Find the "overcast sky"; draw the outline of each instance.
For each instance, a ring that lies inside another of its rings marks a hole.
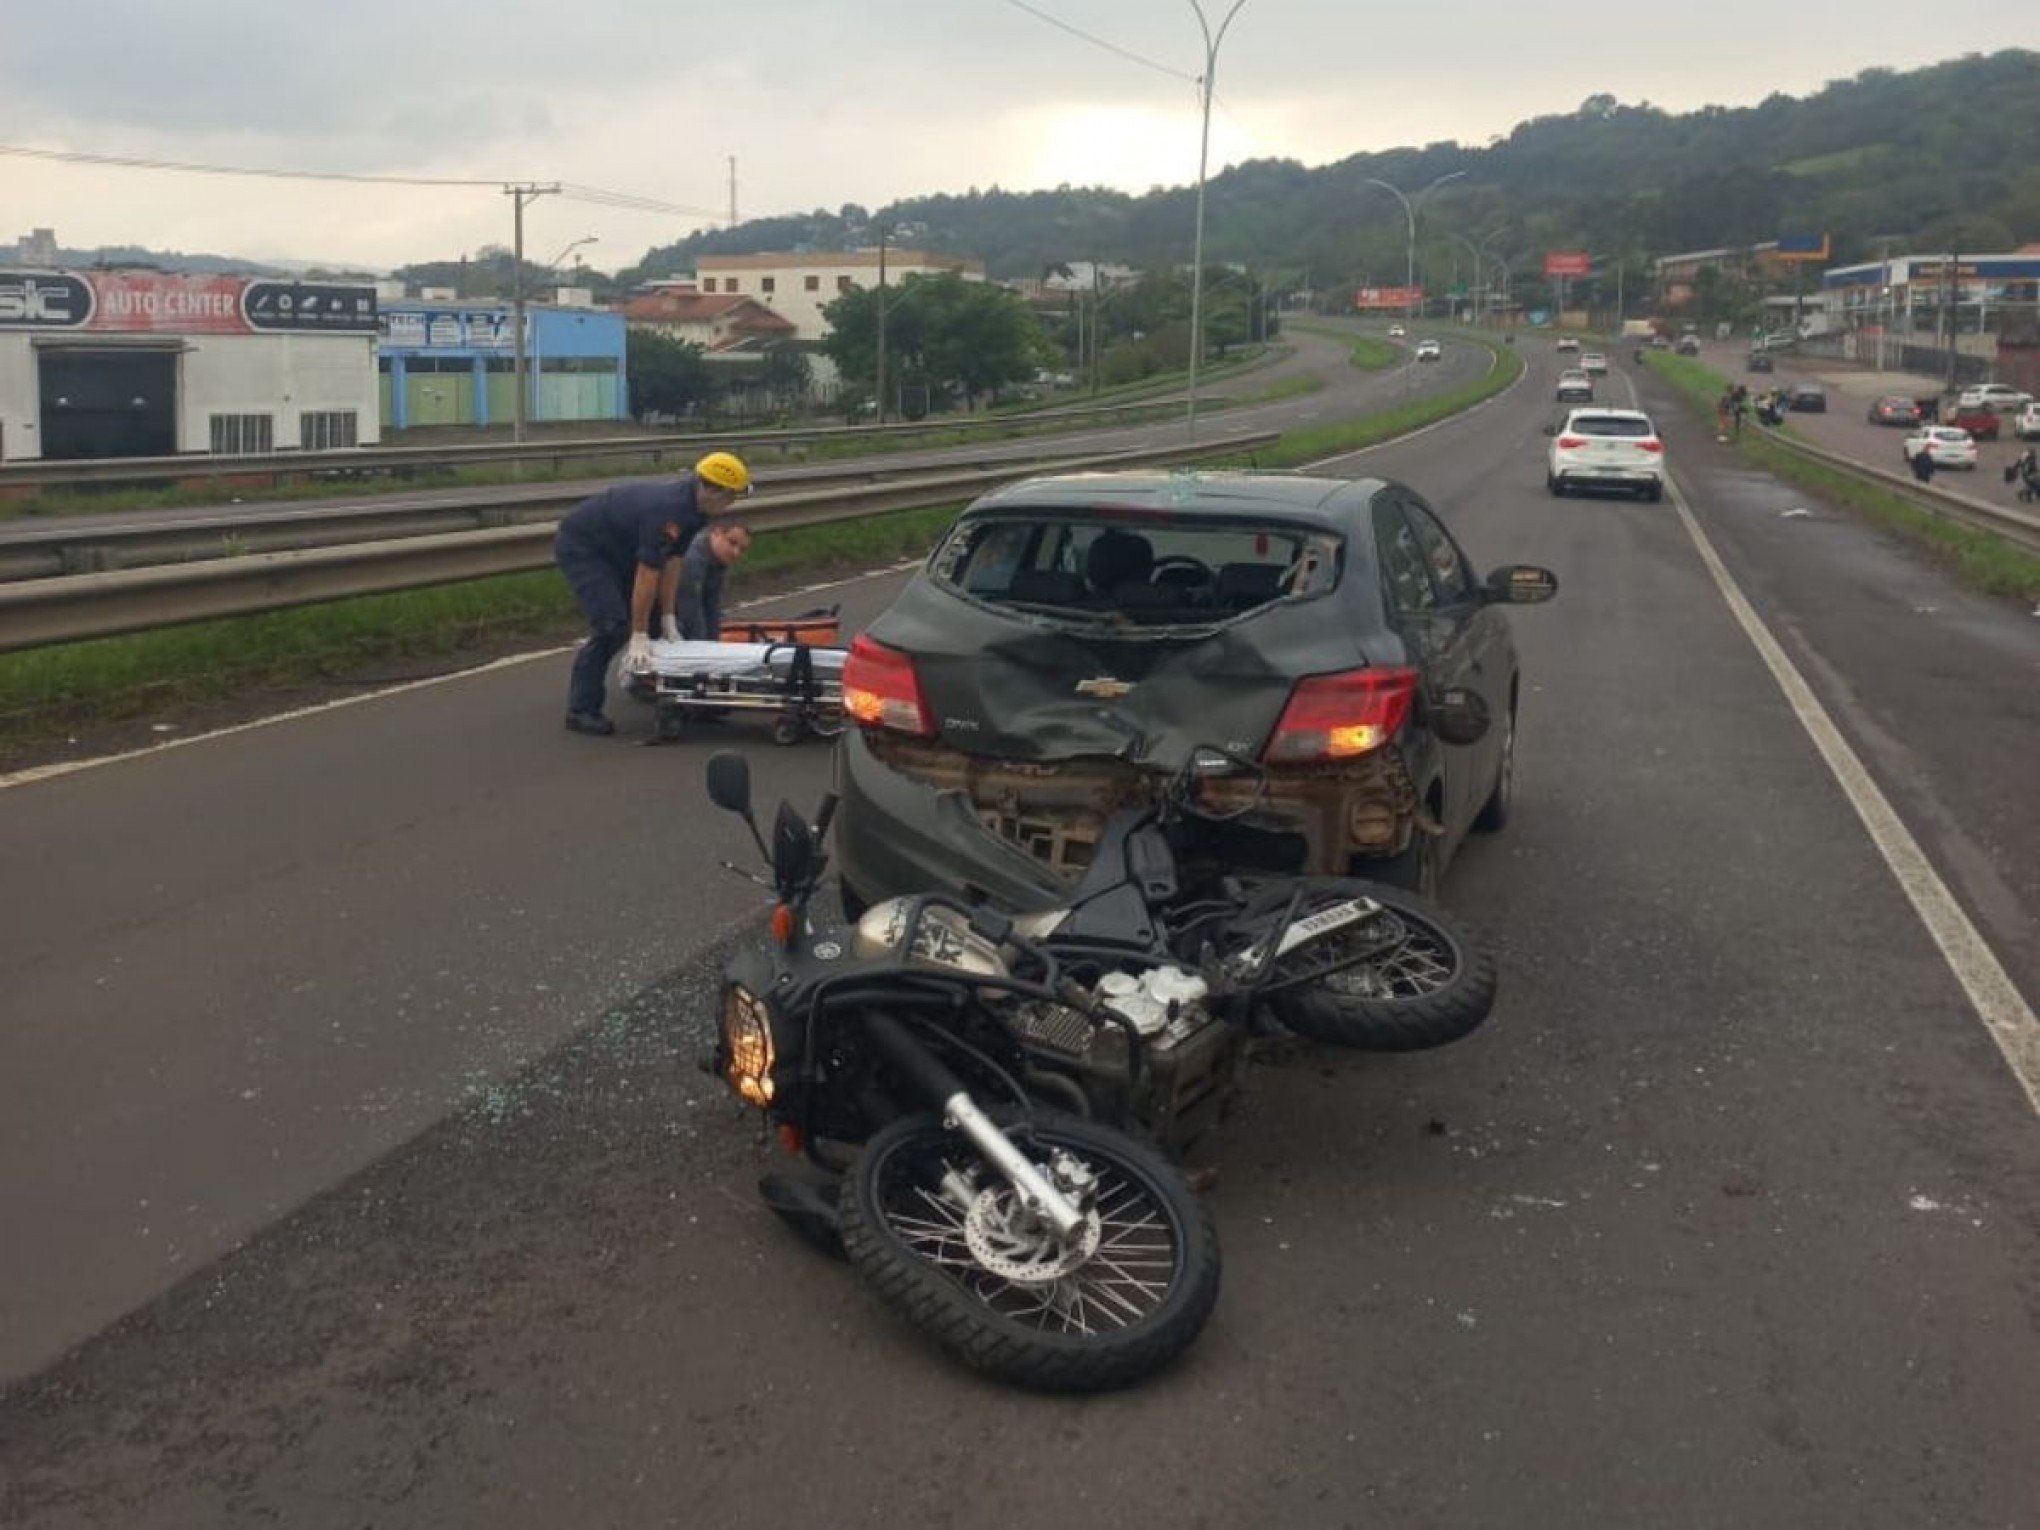
[[[1190,0],[764,0],[706,5],[694,0],[406,0],[311,6],[299,0],[0,0],[0,145],[261,168],[581,183],[698,210],[694,216],[636,212],[547,197],[527,212],[527,256],[538,261],[591,234],[579,257],[611,270],[728,212],[733,155],[740,218],[982,187],[1189,185],[1196,177],[1202,36]],[[1448,139],[1478,145],[1531,116],[1566,112],[1597,91],[1678,110],[1803,94],[1869,66],[1914,67],[1966,50],[2040,46],[2040,8],[2026,2],[1960,9],[1960,29],[1933,24],[1916,5],[1860,0],[1845,9],[1764,0],[1584,11],[1483,0],[1385,4],[1369,0],[1245,0],[1219,52],[1210,167],[1269,156],[1323,165],[1356,152]],[[0,248],[39,225],[75,249],[111,245],[393,266],[509,242],[510,201],[491,187],[350,186],[113,168],[0,155]],[[1231,0],[1203,0],[1214,28]]]

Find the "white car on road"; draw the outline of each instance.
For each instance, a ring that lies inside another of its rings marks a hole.
[[[1958,408],[1966,409],[1982,407],[2001,412],[2013,411],[2033,402],[2033,395],[2004,384],[1994,382],[1969,387],[1962,390],[1958,397]]]
[[[1434,339],[1425,339],[1418,342],[1415,349],[1415,360],[1420,361],[1434,361],[1441,358],[1441,347],[1439,342]]]
[[[2021,408],[2014,423],[2014,433],[2018,438],[2028,440],[2040,440],[2040,401],[2028,403]]]
[[[1395,324],[1390,326],[1387,333],[1390,338],[1403,338],[1405,335],[1405,327],[1400,324]]]
[[[1552,438],[1547,460],[1547,490],[1554,496],[1562,496],[1576,489],[1597,488],[1637,493],[1655,502],[1663,497],[1665,477],[1664,445],[1650,416],[1640,411],[1606,408],[1568,410],[1563,422],[1547,429]]]
[[[1583,352],[1579,358],[1579,368],[1592,376],[1605,376],[1608,370],[1608,363],[1606,355],[1600,352]]]
[[[1931,457],[1937,469],[1960,468],[1975,470],[1978,464],[1977,446],[1967,430],[1951,426],[1930,425],[1921,427],[1902,441],[1902,450],[1905,461],[1909,464],[1923,451]]]

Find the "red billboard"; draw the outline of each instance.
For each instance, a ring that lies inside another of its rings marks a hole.
[[[1570,277],[1585,276],[1591,273],[1591,257],[1587,252],[1568,251],[1564,252],[1548,252],[1544,259],[1544,275],[1548,277]]]
[[[1357,290],[1354,306],[1359,309],[1403,309],[1417,306],[1423,302],[1423,289],[1419,287],[1366,287]]]
[[[246,278],[138,272],[91,272],[87,277],[94,299],[91,315],[84,327],[90,330],[182,334],[246,334],[249,329],[242,316],[240,301]]]

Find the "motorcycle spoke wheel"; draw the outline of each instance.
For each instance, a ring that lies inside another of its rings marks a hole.
[[[895,1123],[872,1140],[843,1189],[844,1240],[852,1260],[884,1299],[964,1362],[1003,1380],[1050,1390],[1088,1391],[1129,1384],[1168,1363],[1196,1337],[1215,1302],[1218,1279],[1216,1240],[1207,1213],[1170,1167],[1120,1134],[1091,1124],[1037,1112],[1025,1126],[1009,1126],[1030,1158],[1045,1166],[1058,1151],[1079,1160],[1095,1178],[1084,1224],[1067,1245],[1023,1210],[1013,1189],[983,1163],[973,1146],[930,1115]]]
[[[1324,887],[1315,902],[1364,894],[1380,901],[1393,928],[1372,920],[1326,940],[1370,948],[1364,959],[1305,983],[1284,983],[1269,1003],[1283,1024],[1300,1035],[1364,1051],[1408,1051],[1436,1047],[1467,1035],[1484,1021],[1495,1006],[1497,982],[1494,956],[1434,904],[1408,891],[1379,884],[1343,881]]]

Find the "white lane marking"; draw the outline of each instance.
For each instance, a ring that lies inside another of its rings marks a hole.
[[[1920,846],[1794,664],[1739,589],[1689,507],[1677,484],[1668,480],[1670,500],[1731,611],[1751,641],[1844,792],[2036,1111],[2040,1114],[2040,1022],[1982,936],[1928,860]]]
[[[570,644],[513,655],[449,673],[376,689],[214,730],[114,754],[30,768],[0,776],[0,790],[27,785],[184,746],[204,743],[397,695],[470,679],[487,673],[573,652],[580,645]],[[916,559],[786,591],[731,607],[732,613],[778,604],[787,600],[919,567],[922,560]]]

